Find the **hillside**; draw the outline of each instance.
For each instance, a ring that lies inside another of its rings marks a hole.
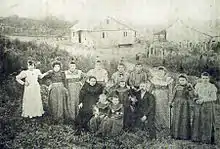
[[[27,18],[23,18],[15,15],[16,16],[5,17],[0,19],[0,32],[4,33],[2,34],[15,35],[26,35],[33,36],[44,35],[61,36],[65,36],[69,34],[69,28],[77,22],[78,21],[70,22],[61,20],[53,16],[47,17],[42,20],[36,20]]]

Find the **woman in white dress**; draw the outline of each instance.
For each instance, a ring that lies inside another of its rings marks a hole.
[[[151,83],[152,82],[154,86],[153,93],[156,99],[156,126],[159,132],[160,131],[169,131],[170,123],[169,125],[170,120],[169,107],[169,97],[171,94],[172,90],[172,84],[173,80],[172,78],[168,76],[166,68],[165,68],[161,66],[156,70],[156,72],[151,79]]]
[[[44,112],[41,97],[40,90],[40,86],[38,82],[38,78],[42,79],[42,78],[48,74],[48,72],[47,72],[43,74],[41,72],[39,69],[35,69],[35,65],[34,61],[30,60],[28,60],[27,64],[29,69],[21,71],[19,75],[16,76],[16,81],[22,85],[24,85],[24,89],[22,107],[22,117],[27,117],[31,118],[39,116],[42,116]],[[24,78],[24,82],[23,80]]]

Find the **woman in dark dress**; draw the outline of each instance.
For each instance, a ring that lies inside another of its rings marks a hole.
[[[65,110],[64,103],[67,99],[68,101],[68,92],[66,88],[64,87],[65,79],[65,75],[63,71],[61,71],[61,63],[60,61],[56,61],[52,63],[53,69],[54,70],[49,71],[49,75],[48,76],[51,82],[52,82],[50,86],[49,87],[49,101],[48,99],[49,112],[52,117],[54,122],[62,123],[64,121],[65,115]]]
[[[100,84],[98,84],[96,78],[92,76],[90,76],[88,82],[85,82],[85,83],[80,91],[79,98],[79,113],[76,118],[75,124],[77,129],[76,135],[80,134],[83,129],[86,131],[88,131],[89,130],[88,125],[87,125],[91,118],[92,118],[93,114],[93,107],[97,102],[100,94],[102,94],[103,90],[103,86]]]
[[[174,108],[173,111],[173,115],[171,129],[171,136],[175,139],[179,139],[186,140],[190,139],[191,133],[191,126],[190,121],[191,117],[190,106],[190,101],[193,97],[193,89],[192,85],[187,82],[187,76],[185,75],[181,75],[178,77],[179,81],[178,79],[179,82],[174,89],[174,93],[173,98],[171,101],[170,106]]]

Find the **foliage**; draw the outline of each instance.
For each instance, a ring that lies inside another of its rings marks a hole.
[[[1,52],[0,65],[1,74],[0,81],[1,81],[0,88],[0,100],[1,104],[0,111],[1,130],[0,141],[0,148],[83,148],[81,149],[88,148],[100,149],[98,148],[127,149],[157,148],[166,147],[181,148],[185,147],[198,148],[218,148],[215,146],[197,144],[185,141],[176,141],[166,137],[166,138],[161,137],[156,140],[149,140],[147,135],[145,132],[139,131],[132,133],[125,132],[119,136],[112,138],[102,138],[96,137],[92,134],[85,134],[81,136],[74,136],[74,130],[71,125],[66,125],[62,124],[58,125],[54,125],[47,115],[47,113],[42,118],[34,119],[24,119],[20,117],[21,113],[21,101],[23,90],[22,86],[18,85],[15,80],[15,75],[19,73],[26,66],[26,62],[29,57],[36,59],[39,63],[38,65],[43,73],[51,68],[51,62],[58,56],[63,63],[63,69],[66,69],[68,65],[68,60],[72,57],[66,52],[58,48],[53,48],[45,44],[38,45],[32,42],[22,42],[18,40],[10,40],[1,36],[0,41],[0,48]],[[183,71],[189,71],[193,74],[193,68],[200,64],[199,62],[195,63],[198,60],[196,56],[193,61],[188,60],[187,62],[183,60],[188,58],[181,56],[175,59],[171,56],[165,60],[165,66],[177,72],[180,66],[184,67]],[[86,72],[93,66],[95,59],[94,57],[75,56],[75,57],[78,68]],[[110,75],[114,72],[117,66],[117,60],[104,61],[105,68],[109,71]],[[42,84],[41,87],[41,91],[45,112],[48,108],[47,103],[48,91],[46,85]],[[155,59],[154,61],[148,61],[150,65],[158,65],[159,60]],[[182,59],[182,63],[178,60]]]

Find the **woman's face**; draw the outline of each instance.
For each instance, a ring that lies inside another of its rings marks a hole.
[[[76,64],[69,64],[69,69],[70,71],[74,71],[76,68]]]
[[[119,85],[121,87],[125,87],[126,85],[126,83],[124,82],[120,82]]]
[[[55,72],[59,72],[60,70],[60,65],[54,65],[53,69]]]
[[[35,67],[35,65],[31,64],[33,65],[29,65],[28,63],[28,70],[33,70]]]
[[[112,102],[114,105],[120,104],[119,103],[119,98],[113,97]]]
[[[201,78],[203,83],[207,84],[207,82],[208,84],[210,80],[209,76],[202,76]]]
[[[93,86],[96,84],[96,79],[95,78],[91,78],[89,82],[90,85]]]
[[[187,82],[186,78],[181,77],[180,79],[179,77],[179,81],[180,85],[186,85],[187,83]]]
[[[166,73],[165,70],[161,69],[162,70],[158,70],[158,76],[162,77],[165,76]]]

